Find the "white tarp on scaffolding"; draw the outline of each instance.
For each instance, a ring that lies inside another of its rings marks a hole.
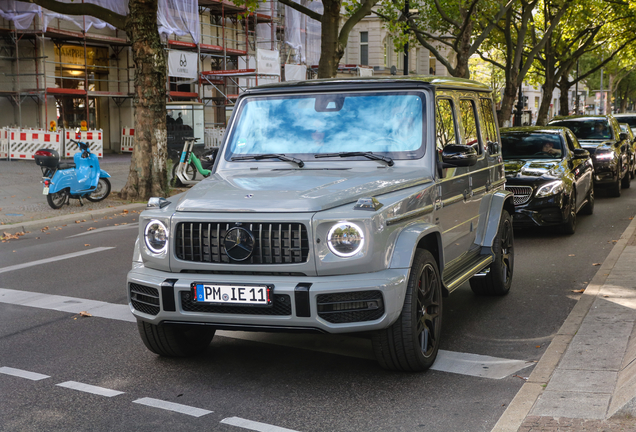
[[[320,57],[321,26],[320,22],[310,18],[303,14],[287,6],[285,8],[285,43],[295,50],[295,54],[292,58],[294,62],[310,65],[314,65],[318,64]],[[324,9],[321,0],[293,0],[315,12],[322,14]]]
[[[307,66],[305,65],[285,64],[285,81],[302,81],[307,79],[306,74],[307,70]]]
[[[83,31],[87,31],[92,27],[100,29],[105,27],[114,28],[110,25],[97,18],[89,16],[75,16],[56,13],[29,3],[11,0],[0,0],[0,16],[15,23],[16,29],[25,30],[30,27],[35,15],[41,15],[43,24],[43,30],[47,29],[50,22],[55,19],[60,19],[71,22]],[[179,36],[190,35],[195,43],[199,43],[200,27],[197,0],[159,0],[157,20],[159,27],[159,32],[163,34],[175,34]],[[99,5],[118,14],[125,15],[129,14],[128,0],[84,0],[84,2]],[[73,3],[73,0],[57,0],[64,3]]]
[[[172,77],[189,78],[196,79],[198,76],[198,57],[196,52],[191,53],[178,50],[168,50],[168,75]]]

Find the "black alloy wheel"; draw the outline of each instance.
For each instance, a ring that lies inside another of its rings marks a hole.
[[[570,235],[574,234],[576,230],[577,217],[576,204],[576,192],[574,188],[570,196],[569,203],[568,214],[567,218],[565,222],[561,227],[561,231],[563,234]]]
[[[612,185],[608,187],[607,192],[607,196],[612,197],[620,197],[621,195],[621,183],[620,174],[622,171],[622,167],[619,166],[616,175],[617,176],[616,180]]]
[[[514,269],[514,242],[512,218],[506,210],[502,210],[498,231],[493,243],[492,251],[494,259],[485,275],[476,276],[472,277],[469,281],[472,291],[479,296],[502,296],[508,294],[511,286]]]
[[[428,370],[434,363],[439,349],[440,343],[442,320],[442,285],[437,263],[433,256],[428,250],[418,249],[414,258],[407,286],[406,294],[401,314],[395,323],[388,328],[377,332],[373,337],[373,345],[376,358],[382,367],[386,369],[410,372],[418,372]]]
[[[90,194],[86,196],[87,200],[92,202],[96,202],[100,201],[104,199],[109,195],[111,190],[111,186],[110,181],[106,178],[100,178],[95,190]]]
[[[47,196],[47,201],[51,208],[58,209],[62,207],[67,201],[67,193],[66,189],[53,193],[49,193]]]
[[[621,186],[623,189],[627,189],[630,188],[631,182],[631,174],[630,172],[626,172],[621,182]]]

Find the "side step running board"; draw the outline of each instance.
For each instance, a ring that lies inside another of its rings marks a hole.
[[[476,255],[466,266],[461,269],[448,275],[444,274],[444,284],[450,293],[472,277],[477,273],[485,268],[493,262],[493,255]]]

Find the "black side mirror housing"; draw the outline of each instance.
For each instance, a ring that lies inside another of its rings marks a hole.
[[[473,166],[477,162],[478,156],[477,152],[472,146],[457,144],[450,144],[445,146],[442,153],[443,168],[452,167],[462,167]]]
[[[573,152],[573,158],[576,159],[587,159],[590,155],[589,151],[584,149],[579,148],[575,148]]]
[[[621,141],[629,139],[628,138],[628,134],[625,132],[620,132],[619,134],[619,138]]]

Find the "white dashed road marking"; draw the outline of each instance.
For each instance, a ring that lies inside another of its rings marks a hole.
[[[129,229],[138,229],[138,223],[134,223],[130,224],[116,226],[106,227],[96,229],[89,231],[83,232],[79,234],[78,234],[66,237],[68,238],[72,238],[87,235],[98,233],[106,231],[120,230]]]
[[[172,411],[196,417],[200,417],[211,413],[214,411],[210,411],[185,405],[165,401],[146,397],[140,399],[134,400],[133,403],[135,403],[151,407]]]
[[[58,386],[89,393],[107,397],[113,397],[124,393],[125,392],[118,391],[96,386],[81,383],[73,381],[69,381],[57,384],[56,385]]]
[[[334,336],[329,338],[313,335],[295,335],[273,334],[250,332],[241,332],[219,331],[218,336],[272,344],[329,353],[351,357],[374,359],[370,341],[366,339],[343,335]],[[130,322],[137,322],[131,312],[129,306],[63,296],[52,295],[0,288],[0,303],[12,304],[66,312],[76,314],[85,311],[97,317]],[[439,371],[493,379],[502,379],[534,364],[533,362],[480,355],[440,350],[437,359],[431,369]]]
[[[0,268],[0,273],[17,270],[30,267],[48,263],[77,257],[107,250],[114,249],[114,247],[99,247],[97,248],[89,249],[81,251],[58,256],[50,257],[45,259],[33,261],[16,265]]]
[[[43,379],[50,378],[50,376],[45,375],[37,373],[9,367],[0,367],[0,373],[17,377],[28,379],[34,381],[42,380]]]
[[[221,423],[239,427],[259,432],[298,432],[293,430],[258,422],[253,421],[236,417],[232,417],[221,420]]]

